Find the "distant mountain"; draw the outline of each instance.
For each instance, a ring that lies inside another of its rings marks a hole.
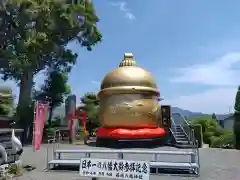
[[[208,115],[210,114],[206,114],[199,112],[192,112],[188,110],[184,110],[180,108],[176,107],[172,107],[171,109],[172,113],[179,113],[183,116],[192,117],[201,116]]]

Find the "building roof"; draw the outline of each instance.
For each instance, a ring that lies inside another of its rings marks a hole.
[[[233,114],[226,114],[222,115],[216,115],[216,120],[221,121],[223,121],[235,115]]]

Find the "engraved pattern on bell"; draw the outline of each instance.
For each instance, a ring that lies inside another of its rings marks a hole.
[[[136,106],[143,106],[145,105],[141,103],[137,103]]]
[[[113,114],[117,112],[116,111],[115,107],[111,106],[110,107],[111,114],[112,112]]]
[[[158,120],[160,108],[160,105],[159,105],[156,97],[151,95],[133,94],[121,94],[119,95],[114,95],[105,97],[101,99],[100,106],[100,113],[105,115],[104,116],[104,122],[100,119],[102,123],[102,126],[109,127],[132,127],[130,128],[137,127],[157,127],[159,123]],[[151,114],[149,117],[149,112],[151,112]]]
[[[137,112],[136,112],[131,115],[133,116],[141,116],[141,113]]]

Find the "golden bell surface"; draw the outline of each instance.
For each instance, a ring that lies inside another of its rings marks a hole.
[[[154,128],[159,126],[160,110],[160,105],[158,101],[158,91],[155,80],[151,74],[142,68],[136,67],[136,63],[131,53],[125,53],[124,60],[122,60],[118,68],[107,74],[102,82],[101,86],[101,90],[98,95],[100,99],[100,120],[102,127],[127,128]]]

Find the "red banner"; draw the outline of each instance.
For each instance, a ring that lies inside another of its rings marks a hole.
[[[48,104],[44,104],[39,102],[36,102],[35,108],[35,112],[34,129],[34,137],[33,135],[34,140],[33,142],[34,150],[36,151],[40,149],[40,146],[42,142],[42,139],[44,127],[47,116],[48,108],[49,108]]]

